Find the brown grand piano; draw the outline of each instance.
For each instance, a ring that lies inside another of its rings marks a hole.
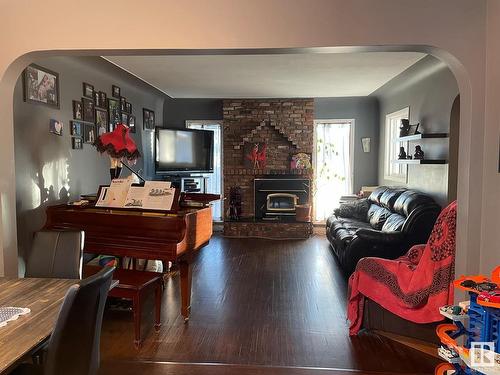
[[[100,208],[92,206],[84,207],[65,205],[57,205],[46,208],[47,219],[44,229],[54,230],[76,229],[85,231],[85,241],[84,252],[94,254],[103,254],[121,257],[130,257],[140,259],[160,260],[164,262],[177,261],[180,269],[181,291],[181,312],[185,319],[189,319],[191,290],[191,274],[190,263],[192,254],[209,242],[212,234],[212,216],[211,207],[193,208],[182,208],[174,212],[149,211]],[[220,198],[218,196],[206,194],[204,199],[209,202]]]

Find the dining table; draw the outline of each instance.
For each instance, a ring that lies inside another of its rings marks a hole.
[[[20,316],[15,320],[10,321],[4,326],[0,327],[0,374],[6,374],[12,370],[18,362],[31,354],[44,343],[53,331],[57,318],[67,290],[73,285],[79,282],[79,280],[44,278],[10,278],[0,277],[0,307],[14,307],[29,308],[31,312]]]

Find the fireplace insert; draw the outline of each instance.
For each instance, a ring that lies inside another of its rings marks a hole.
[[[292,178],[264,178],[254,180],[255,216],[256,219],[267,220],[295,220],[295,213],[296,205],[309,203],[310,179]]]
[[[294,194],[284,193],[273,193],[267,195],[267,199],[266,210],[270,212],[284,213],[293,212],[295,211],[295,207],[298,201],[298,196]]]

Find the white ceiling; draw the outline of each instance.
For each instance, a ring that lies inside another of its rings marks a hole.
[[[104,56],[110,61],[159,89],[174,98],[233,98],[330,97],[367,96],[422,58],[426,54],[409,52],[364,52],[360,53],[281,54],[247,55],[120,56]]]

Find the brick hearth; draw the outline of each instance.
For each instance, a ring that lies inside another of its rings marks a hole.
[[[224,100],[223,107],[224,189],[225,198],[229,198],[229,189],[234,186],[240,186],[242,190],[242,217],[248,219],[254,217],[253,180],[274,175],[287,175],[312,178],[312,170],[300,171],[290,171],[290,165],[291,155],[300,152],[312,154],[313,150],[314,106],[314,99],[239,99],[237,100]],[[241,222],[224,224],[224,233],[229,236],[240,236],[277,237],[270,234],[269,228],[274,228],[274,232],[287,231],[304,234],[310,232],[310,224],[298,223],[276,223]],[[267,146],[267,163],[264,169],[251,169],[245,168],[243,160],[244,156],[243,151],[245,142],[265,142]],[[288,235],[283,238],[298,238],[292,235]],[[281,230],[276,230],[278,225]]]

